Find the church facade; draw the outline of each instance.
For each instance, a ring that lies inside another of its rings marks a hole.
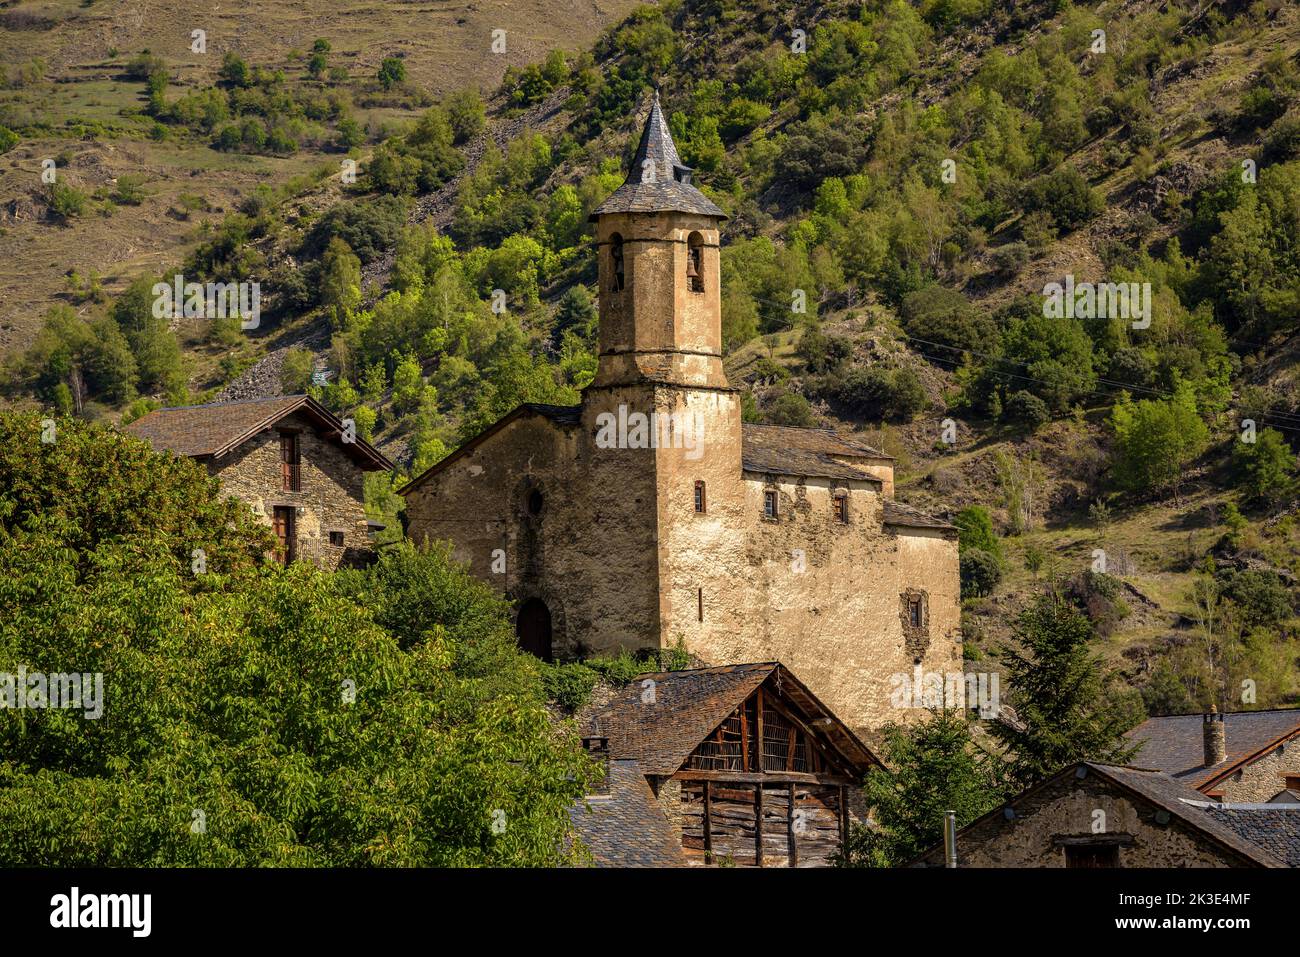
[[[548,660],[680,645],[710,665],[780,660],[799,675],[855,731],[911,718],[893,697],[899,674],[962,671],[957,536],[952,526],[893,501],[893,459],[832,431],[742,424],[740,392],[729,385],[723,369],[718,235],[725,214],[690,183],[691,171],[681,164],[656,98],[627,181],[593,212],[599,268],[599,366],[577,407],[523,405],[405,486],[409,536],[416,541],[449,541],[471,571],[517,602],[517,628],[522,646]]]

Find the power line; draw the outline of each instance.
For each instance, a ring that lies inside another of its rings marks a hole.
[[[979,356],[995,363],[1008,364],[1027,369],[1028,363],[1017,362],[998,355],[927,340],[899,332],[898,336],[911,342],[917,342],[930,346]],[[1161,390],[1097,377],[1097,382],[1117,389],[1149,395],[1165,399],[1172,399],[1174,394]],[[1279,420],[1300,426],[1300,416],[1283,413],[1263,412],[1260,417],[1279,430],[1300,435],[1300,428],[1280,424]],[[988,367],[987,373],[1047,385],[1055,385],[1048,380],[1008,372]],[[956,359],[940,357],[917,351],[919,355],[931,361],[949,363],[955,367],[960,364]],[[1093,389],[1084,394],[1112,398],[1112,393]],[[753,296],[756,301],[786,308],[787,304],[780,303]]]

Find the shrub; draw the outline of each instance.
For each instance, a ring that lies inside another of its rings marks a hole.
[[[797,344],[796,352],[804,361],[809,372],[816,373],[831,372],[840,366],[854,352],[851,340],[841,336],[827,336],[816,324],[810,324],[804,331]]]
[[[1021,390],[1011,394],[1004,407],[1004,416],[1010,421],[1026,425],[1031,431],[1035,431],[1051,421],[1051,413],[1045,402],[1031,392]]]
[[[973,548],[962,553],[960,559],[960,569],[961,595],[963,599],[973,597],[983,597],[989,595],[1001,580],[1002,574],[1001,564],[995,556],[983,550]]]
[[[575,712],[586,704],[600,677],[599,672],[581,663],[547,665],[541,673],[546,696],[570,713]]]
[[[908,335],[925,341],[917,345],[920,352],[932,351],[932,344],[960,349],[984,349],[996,336],[996,329],[992,321],[984,311],[975,309],[961,292],[937,285],[931,285],[907,294],[903,299],[900,312],[903,326]],[[951,359],[953,355],[940,348],[938,358]]]
[[[829,380],[828,390],[833,401],[853,415],[864,418],[906,421],[926,406],[927,396],[917,376],[911,369],[903,368],[889,369],[876,366],[854,368],[842,378]]]
[[[1295,490],[1296,457],[1280,432],[1271,428],[1264,428],[1255,435],[1255,441],[1251,443],[1238,440],[1234,443],[1231,464],[1236,483],[1249,501],[1268,503],[1279,500]]]
[[[83,215],[88,199],[87,195],[66,183],[56,182],[49,185],[45,195],[45,200],[48,208],[53,215],[63,221]]]
[[[1026,184],[1021,196],[1021,205],[1027,213],[1042,209],[1050,214],[1054,224],[1060,231],[1070,231],[1096,217],[1104,208],[1104,199],[1075,168],[1066,166]]]
[[[772,402],[766,411],[764,417],[767,424],[807,428],[815,427],[817,421],[807,398],[797,393],[785,393]]]

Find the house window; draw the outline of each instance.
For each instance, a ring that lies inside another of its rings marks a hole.
[[[687,270],[686,274],[688,290],[692,292],[704,292],[703,259],[702,255],[703,245],[703,238],[699,232],[692,232],[688,238]]]
[[[908,617],[910,626],[918,629],[923,626],[923,612],[922,601],[920,597],[910,597],[908,600]]]
[[[847,495],[834,495],[833,502],[834,513],[836,521],[843,523],[848,523],[848,499]]]
[[[329,531],[329,541],[331,546],[338,547],[343,547],[345,538],[343,531]]]
[[[706,486],[704,481],[697,480],[694,484],[694,509],[696,513],[705,513],[707,508],[706,495]]]
[[[1116,868],[1120,867],[1118,843],[1096,845],[1092,844],[1068,845],[1064,846],[1065,864],[1067,868],[1093,869],[1098,868]]]
[[[764,514],[765,518],[776,520],[778,517],[778,493],[775,491],[764,491]]]
[[[611,289],[615,291],[622,291],[625,287],[625,266],[623,244],[623,240],[620,234],[616,233],[611,236],[610,245]]]
[[[280,434],[280,446],[282,470],[282,490],[296,492],[301,490],[300,477],[300,458],[299,437],[297,433],[284,432]]]

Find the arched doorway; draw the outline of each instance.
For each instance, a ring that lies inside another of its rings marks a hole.
[[[520,607],[516,621],[516,632],[519,644],[522,649],[548,662],[552,660],[552,621],[551,614],[545,602],[537,598],[528,598]]]

